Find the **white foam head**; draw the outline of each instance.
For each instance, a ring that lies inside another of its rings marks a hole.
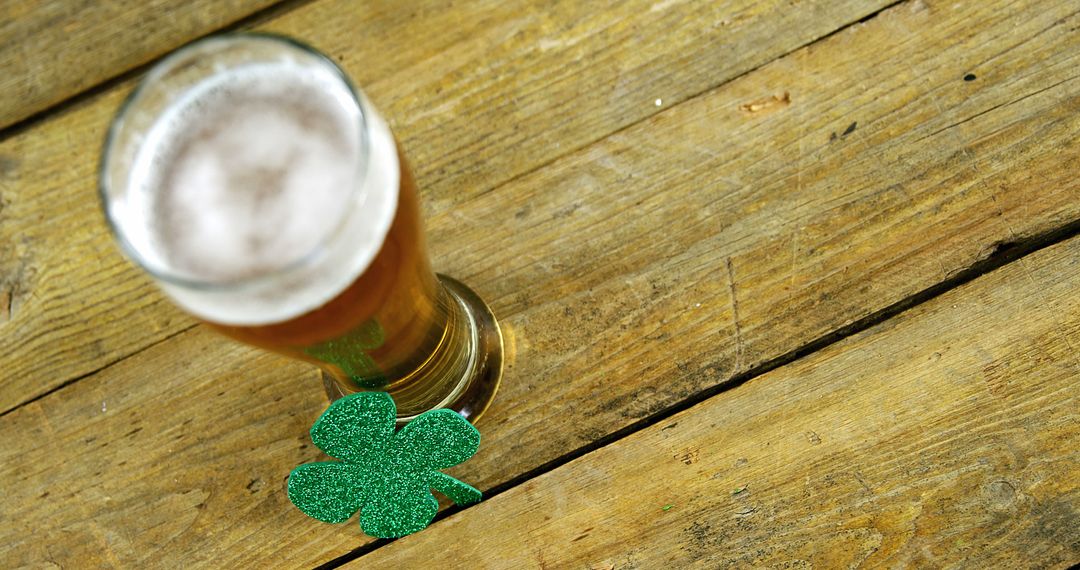
[[[275,323],[306,313],[331,300],[366,268],[383,243],[396,209],[399,173],[396,147],[387,125],[361,96],[355,94],[330,65],[313,65],[287,60],[239,66],[204,78],[171,104],[150,127],[135,154],[123,199],[112,200],[110,216],[121,221],[124,236],[149,268],[168,268],[161,285],[180,305],[200,317],[219,323],[249,325]]]

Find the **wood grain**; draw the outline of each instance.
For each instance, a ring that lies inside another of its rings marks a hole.
[[[511,355],[501,391],[479,427],[487,438],[510,446],[474,457],[467,470],[471,480],[487,489],[622,428],[931,287],[996,252],[1004,244],[1029,238],[1080,218],[1080,87],[1080,16],[1070,2],[1031,7],[1021,27],[1003,5],[958,6],[942,2],[902,4],[857,28],[823,41],[432,219],[436,256],[451,262],[445,270],[476,287],[502,317]],[[790,104],[759,117],[739,108],[772,92],[789,93]]]
[[[309,518],[292,516],[283,484],[290,470],[312,452],[307,430],[326,403],[318,378],[312,368],[229,342],[201,327],[176,337],[177,342],[156,346],[46,398],[18,408],[0,420],[0,475],[5,496],[5,524],[0,525],[0,557],[7,567],[56,565],[62,567],[236,567],[267,566],[272,560],[284,567],[301,567],[324,556],[323,538],[355,544],[355,529],[327,527]],[[284,537],[290,549],[279,551]]]
[[[669,4],[650,11],[648,2],[628,2],[600,12],[578,2],[557,3],[550,12],[533,12],[526,2],[418,3],[410,11],[389,0],[367,3],[323,0],[284,15],[264,28],[305,38],[340,62],[392,119],[417,172],[429,212],[437,212],[662,109],[653,105],[654,93],[673,103],[740,74],[874,10],[883,0],[856,0],[791,7],[786,0],[732,2],[706,11],[694,4]],[[119,257],[98,211],[95,183],[98,150],[108,122],[130,82],[0,144],[0,300],[7,299],[0,317],[0,410],[6,410],[190,327],[193,322],[170,306],[141,274]],[[618,87],[601,98],[578,96],[602,85]],[[680,32],[659,40],[677,22]]]
[[[12,0],[0,4],[0,129],[147,62],[188,41],[221,28],[274,4],[279,0],[197,0],[193,1],[155,0],[135,2],[102,2],[98,0]]]
[[[699,392],[928,287],[992,253],[1003,242],[1028,238],[1078,218],[1080,188],[1071,173],[1080,165],[1080,86],[1075,78],[1078,17],[1065,2],[1022,8],[999,3],[961,7],[949,3],[909,2],[684,103],[493,189],[435,186],[430,226],[434,255],[439,269],[463,278],[491,302],[506,326],[510,362],[502,391],[479,426],[486,443],[455,475],[487,490]],[[323,563],[364,543],[354,525],[325,526],[311,521],[287,505],[280,481],[292,466],[321,456],[306,443],[305,429],[325,404],[311,370],[242,348],[173,322],[148,335],[166,310],[128,268],[76,288],[51,264],[58,308],[128,281],[133,289],[117,297],[99,293],[98,302],[114,308],[146,298],[145,321],[70,325],[72,338],[131,338],[154,346],[0,418],[3,488],[21,526],[0,528],[0,553],[16,562],[97,561],[105,565],[135,565],[151,556],[161,566],[232,566],[269,561],[292,567]],[[16,219],[44,217],[48,200],[71,222],[93,220],[69,187],[50,184],[37,209],[27,208]],[[41,252],[67,250],[68,257],[113,255],[103,235],[81,241],[51,234]],[[56,119],[55,142],[90,125],[82,109]],[[53,161],[52,176],[71,181],[61,162]],[[48,458],[71,458],[58,468],[44,469]],[[31,540],[29,528],[50,540]],[[64,503],[46,500],[61,491]]]
[[[827,349],[771,372],[439,522],[423,532],[398,540],[354,561],[345,568],[467,567],[472,568],[943,568],[1063,568],[1080,560],[1080,358],[1080,237],[1018,261]]]

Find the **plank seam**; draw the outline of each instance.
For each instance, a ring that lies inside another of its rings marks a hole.
[[[484,491],[484,499],[488,500],[522,484],[638,432],[661,423],[722,393],[738,387],[755,378],[792,363],[887,321],[1009,264],[1023,259],[1029,255],[1080,236],[1080,218],[1059,227],[1021,240],[997,242],[989,255],[946,279],[794,349],[720,382],[668,407],[532,469]],[[313,570],[330,570],[346,564],[397,539],[380,539],[318,566]],[[472,507],[453,506],[437,514],[432,524]]]
[[[138,355],[141,353],[195,328],[199,325],[195,323],[162,338],[131,353],[120,357],[104,364],[90,371],[67,380],[48,390],[16,405],[0,413],[0,419],[18,410],[23,407],[38,401],[50,395],[76,383],[84,379],[95,375],[115,365]]]
[[[1070,77],[1048,86],[1038,89],[1035,91],[1022,95],[1015,99],[1000,103],[960,120],[941,128],[918,139],[912,143],[913,145],[935,136],[943,132],[954,128],[997,110],[1020,102],[1060,86],[1073,80],[1080,79],[1080,75]]]
[[[282,0],[218,28],[213,29],[171,48],[143,63],[74,93],[68,97],[32,113],[0,129],[0,142],[12,138],[33,127],[65,112],[125,82],[143,74],[156,63],[182,46],[212,35],[249,28],[266,21],[275,19],[282,15],[311,3],[316,0]]]
[[[617,135],[651,118],[660,112],[665,112],[723,87],[809,46],[826,40],[854,26],[864,24],[886,11],[911,0],[895,0],[877,10],[841,26],[828,33],[807,41],[773,58],[717,84],[690,95],[685,99],[639,119],[581,145],[570,148],[554,157],[498,183],[478,193],[474,198],[485,195],[549,166],[562,158]],[[0,142],[17,135],[54,115],[63,113],[83,102],[145,72],[168,53],[100,83],[4,128],[0,128]],[[207,36],[252,26],[309,4],[316,0],[283,0],[273,5],[253,13],[231,24],[205,34],[190,41],[195,41]],[[91,371],[68,380],[43,393],[0,413],[2,417],[26,404],[31,403],[149,348],[152,344]]]
[[[470,197],[470,200],[474,200],[539,171],[570,155],[614,137],[662,113],[666,113],[682,105],[692,102],[701,97],[721,89],[745,77],[812,45],[825,41],[857,25],[862,25],[886,11],[912,0],[896,0],[859,19],[847,23],[828,33],[809,40],[769,60],[763,62],[726,80],[691,94],[681,101],[669,105],[665,103],[662,110],[658,110],[639,119],[631,122],[597,138],[586,142],[580,146],[568,147],[565,152],[558,154],[536,166],[525,170]]]

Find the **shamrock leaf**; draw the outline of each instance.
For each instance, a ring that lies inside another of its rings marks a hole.
[[[418,416],[395,434],[396,408],[389,394],[382,392],[361,392],[338,399],[320,416],[311,429],[312,441],[327,454],[340,460],[305,464],[293,469],[288,481],[288,498],[305,514],[322,521],[334,523],[344,522],[359,510],[361,528],[368,535],[383,538],[404,536],[425,528],[435,516],[439,506],[430,489],[436,489],[459,505],[480,501],[480,491],[440,471],[465,461],[477,451],[480,439],[480,433],[458,413],[444,409],[430,411]]]
[[[358,327],[339,337],[308,347],[304,352],[308,355],[322,361],[335,365],[341,369],[343,373],[361,388],[376,389],[386,385],[387,379],[379,367],[367,352],[381,347],[385,341],[385,331],[376,319],[368,319]]]

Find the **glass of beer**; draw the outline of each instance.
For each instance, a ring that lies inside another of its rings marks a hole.
[[[114,117],[103,151],[99,184],[105,216],[121,248],[179,306],[214,329],[237,340],[318,365],[331,400],[361,390],[389,391],[397,404],[399,424],[433,408],[451,408],[473,422],[492,401],[502,372],[502,338],[494,314],[472,290],[454,279],[433,273],[426,251],[416,184],[388,124],[334,62],[314,49],[282,36],[244,33],[210,37],[181,48],[153,67]]]

